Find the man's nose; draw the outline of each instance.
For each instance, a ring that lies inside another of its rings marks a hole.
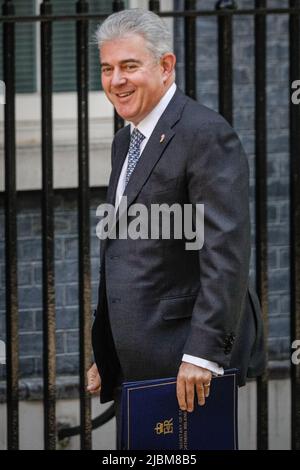
[[[121,70],[115,69],[112,76],[111,85],[114,86],[118,86],[123,85],[126,81],[126,77],[125,79],[124,75]]]

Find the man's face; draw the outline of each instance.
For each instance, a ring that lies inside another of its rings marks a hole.
[[[136,125],[148,115],[159,101],[166,91],[166,85],[169,75],[165,70],[162,60],[158,63],[146,46],[144,38],[139,35],[132,35],[125,38],[116,39],[103,44],[100,51],[101,63],[102,85],[107,97],[114,106],[118,114],[125,120],[132,122]]]

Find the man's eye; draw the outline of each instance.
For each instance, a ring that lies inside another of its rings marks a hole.
[[[102,73],[105,73],[106,74],[111,72],[111,68],[102,68]]]
[[[136,69],[136,64],[127,64],[126,66],[126,70],[132,70]]]

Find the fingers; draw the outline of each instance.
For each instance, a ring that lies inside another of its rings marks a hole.
[[[181,410],[191,412],[194,410],[195,391],[198,404],[201,406],[205,405],[205,399],[208,398],[210,391],[210,384],[212,375],[210,371],[190,364],[182,363],[177,377],[177,385],[176,390],[178,403]]]
[[[202,383],[198,384],[196,384],[196,389],[197,393],[198,403],[201,407],[202,406],[205,404],[205,398],[206,396],[204,387]]]
[[[99,386],[96,388],[92,385],[87,387],[87,391],[91,394],[96,394],[100,392],[101,391],[101,387]]]
[[[87,373],[87,379],[88,383],[87,387],[87,391],[91,393],[91,394],[95,394],[99,392],[101,389],[101,380],[96,364],[93,364],[92,366]]]
[[[210,391],[210,382],[206,383],[204,385],[204,390],[205,398],[209,397]]]
[[[192,412],[194,408],[194,389],[195,385],[193,377],[187,378],[180,374],[179,374],[177,378],[177,384],[176,388],[177,394],[177,398],[179,406],[182,411],[187,411]]]
[[[188,412],[192,412],[194,408],[194,398],[195,384],[193,379],[188,379],[186,382],[186,396],[187,410]]]
[[[180,408],[182,411],[186,411],[187,407],[186,400],[186,396],[185,381],[178,375],[176,387],[176,391],[178,403]]]
[[[99,392],[101,389],[101,384],[99,380],[100,379],[94,378],[96,379],[90,379],[89,383],[88,381],[87,391],[91,393],[91,394],[95,394]]]

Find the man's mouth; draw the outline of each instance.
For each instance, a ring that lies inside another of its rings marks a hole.
[[[116,93],[116,96],[119,98],[125,98],[130,96],[135,92],[133,91],[128,91],[130,92]]]

